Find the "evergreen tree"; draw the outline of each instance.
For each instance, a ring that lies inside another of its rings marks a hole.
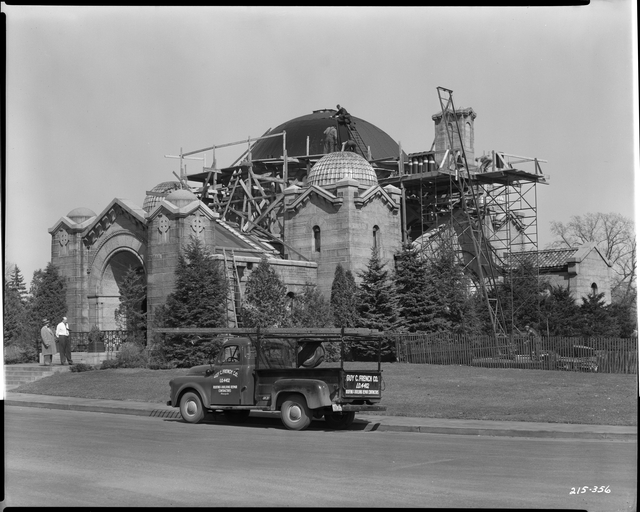
[[[323,328],[332,327],[333,323],[330,306],[326,301],[324,297],[315,284],[310,283],[306,283],[303,293],[297,296],[293,301],[291,313],[291,325],[295,327],[314,327]]]
[[[29,298],[32,299],[36,296],[41,285],[44,277],[44,272],[41,268],[34,271],[31,282],[29,292]]]
[[[433,316],[429,314],[433,301],[431,284],[427,278],[428,270],[426,261],[412,244],[406,244],[396,256],[396,262],[395,283],[399,301],[400,313],[405,325],[410,332],[429,332],[432,326]]]
[[[542,299],[540,308],[541,320],[539,332],[545,335],[554,336],[572,337],[580,335],[581,315],[579,306],[576,304],[574,296],[569,289],[560,285],[549,287],[546,297]]]
[[[3,304],[4,308],[3,313],[3,338],[5,346],[7,346],[17,342],[23,333],[26,316],[26,309],[20,298],[19,292],[11,286],[6,280],[3,284],[4,290]]]
[[[481,330],[481,321],[478,315],[478,303],[476,299],[471,293],[472,285],[469,277],[465,275],[462,265],[458,261],[454,248],[449,244],[441,247],[437,255],[430,264],[429,269],[430,280],[439,294],[438,302],[444,305],[444,314],[440,314],[442,321],[440,326],[448,325],[453,334],[479,334]]]
[[[613,302],[608,308],[610,314],[613,318],[614,322],[618,329],[617,336],[625,338],[637,337],[637,320],[636,295],[635,289],[634,291],[628,295],[628,298],[633,300],[622,300],[618,302]]]
[[[403,324],[399,314],[400,309],[394,283],[391,278],[385,264],[380,259],[378,250],[374,247],[369,261],[365,270],[359,274],[361,281],[357,294],[359,319],[357,326],[384,331],[390,331],[398,328]],[[377,354],[377,347],[370,342],[354,342],[353,346],[356,358],[365,360],[375,358]],[[386,360],[395,360],[395,347],[391,341],[385,340],[382,344],[382,357]]]
[[[242,311],[243,324],[248,327],[287,327],[289,314],[287,306],[286,288],[282,281],[269,264],[264,256],[257,267],[250,275],[247,280],[246,291]]]
[[[7,284],[10,289],[16,292],[22,304],[25,305],[27,300],[27,291],[25,282],[23,277],[18,266],[16,265],[11,273]]]
[[[604,301],[604,293],[597,294],[591,293],[586,297],[582,297],[582,303],[580,306],[580,311],[582,319],[580,333],[583,337],[614,337],[618,335],[618,329],[614,319],[609,313],[609,311]]]
[[[120,295],[120,302],[118,307],[115,312],[115,319],[119,329],[127,331],[131,333],[132,339],[129,341],[134,341],[145,345],[147,316],[145,308],[146,292],[145,276],[142,268],[137,269],[130,267],[125,274],[122,282],[119,287]]]
[[[214,259],[209,251],[198,238],[193,238],[180,254],[176,271],[175,291],[168,296],[164,307],[159,308],[157,321],[161,320],[165,327],[223,327],[227,325],[226,311],[228,284],[224,268],[220,261]],[[178,367],[188,367],[204,363],[220,349],[217,341],[204,340],[197,336],[168,336],[164,348],[165,358]]]
[[[60,274],[57,267],[49,262],[44,270],[35,270],[32,282],[32,298],[28,301],[27,314],[27,323],[25,331],[26,337],[34,343],[37,355],[39,349],[40,341],[40,330],[42,326],[42,319],[48,318],[54,328],[67,313],[66,294],[66,285],[64,279]]]
[[[358,314],[356,304],[356,295],[357,287],[353,275],[351,271],[345,271],[339,262],[334,273],[334,279],[332,285],[330,302],[333,315],[333,325],[336,327],[342,327],[351,328],[357,326]]]

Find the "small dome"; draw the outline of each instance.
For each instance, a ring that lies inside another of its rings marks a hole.
[[[198,199],[196,195],[189,191],[184,189],[178,189],[170,192],[164,199],[174,204],[179,207],[185,206]]]
[[[334,184],[345,178],[349,178],[358,181],[361,185],[372,186],[378,183],[375,171],[368,161],[359,155],[350,151],[341,151],[327,154],[318,161],[310,170],[307,180],[307,185],[316,185],[322,187]]]
[[[170,181],[166,182],[163,182],[155,186],[152,190],[148,192],[143,204],[143,209],[147,212],[149,212],[158,205],[167,194],[174,190],[180,189],[181,187],[180,183],[175,181]]]
[[[80,207],[74,209],[67,214],[67,217],[79,224],[91,218],[96,216],[96,213],[90,209],[85,207]]]

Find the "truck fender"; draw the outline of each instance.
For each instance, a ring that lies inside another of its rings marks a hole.
[[[315,409],[331,405],[330,391],[328,386],[323,380],[309,379],[282,379],[275,382],[273,386],[271,403],[275,405],[276,409],[279,409],[287,394],[294,393],[302,394],[305,398],[309,409]]]
[[[183,394],[188,391],[193,391],[199,394],[203,404],[205,410],[210,408],[211,400],[210,396],[205,389],[200,383],[184,383],[178,390],[175,395],[175,403],[171,403],[173,407],[180,407],[180,400]]]

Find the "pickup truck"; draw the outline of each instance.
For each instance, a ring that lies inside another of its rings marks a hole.
[[[358,411],[385,411],[385,407],[379,405],[383,388],[381,365],[378,356],[377,369],[345,369],[345,342],[356,339],[365,339],[377,345],[379,356],[382,333],[366,329],[213,329],[166,328],[154,330],[162,334],[197,334],[210,337],[221,336],[224,341],[216,357],[208,364],[192,367],[186,375],[174,378],[170,382],[170,399],[166,404],[179,408],[182,418],[189,423],[200,423],[208,412],[223,412],[229,419],[239,422],[246,420],[251,410],[279,411],[283,423],[289,430],[305,430],[313,419],[324,418],[325,424],[331,429],[347,429],[352,423]],[[340,357],[338,362],[324,362],[326,343],[340,343]]]

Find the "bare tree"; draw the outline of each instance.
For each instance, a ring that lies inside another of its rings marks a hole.
[[[588,213],[582,216],[572,216],[568,223],[556,222],[551,222],[551,230],[557,239],[549,245],[554,248],[575,247],[588,242],[595,242],[598,248],[611,264],[613,273],[612,286],[612,296],[622,300],[627,299],[635,293],[636,268],[636,244],[634,222],[618,213]]]

